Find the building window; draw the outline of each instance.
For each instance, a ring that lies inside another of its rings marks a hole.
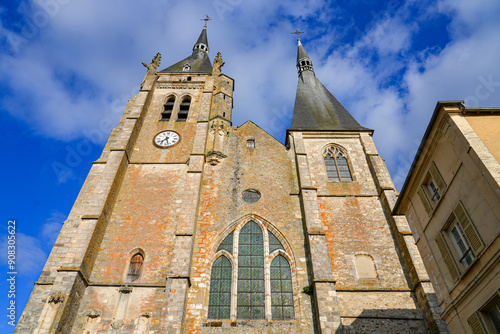
[[[431,162],[430,166],[423,183],[418,191],[418,194],[422,202],[427,213],[430,214],[438,204],[447,187],[447,186],[438,169],[435,163]]]
[[[188,64],[184,64],[186,65],[183,65],[182,71],[189,71],[191,68],[192,67]]]
[[[484,248],[484,244],[472,221],[468,215],[462,202],[459,202],[453,212],[450,216],[442,231],[436,236],[436,242],[441,253],[443,259],[454,281],[458,280],[461,274],[465,271]]]
[[[347,157],[347,153],[339,147],[332,144],[323,151],[323,156],[327,173],[328,179],[330,181],[353,181],[352,175],[350,169]]]
[[[136,254],[131,258],[128,270],[126,282],[133,283],[138,281],[140,276],[144,258],[141,254]]]
[[[187,120],[189,112],[191,100],[192,99],[188,96],[182,100],[178,114],[177,121],[179,122],[183,122]]]
[[[169,96],[171,97],[168,97],[167,101],[164,106],[164,109],[162,113],[162,117],[161,119],[162,121],[166,121],[170,120],[173,110],[175,102],[175,97],[173,96]]]
[[[248,139],[247,142],[247,148],[255,148],[255,139]]]
[[[479,311],[472,314],[467,320],[471,329],[474,334],[493,334],[500,333],[500,289],[496,295],[487,302]]]
[[[211,273],[208,319],[256,319],[281,320],[294,319],[294,307],[292,277],[292,272],[289,261],[290,257],[283,246],[282,242],[270,231],[253,220],[249,220],[241,223],[224,239],[217,250]]]
[[[242,197],[243,200],[248,203],[254,203],[258,201],[261,197],[261,196],[260,192],[254,189],[248,189],[243,192]]]
[[[224,256],[220,256],[213,264],[211,272],[211,279],[209,303],[210,304],[208,317],[214,319],[230,319],[231,287],[232,267],[230,261]]]

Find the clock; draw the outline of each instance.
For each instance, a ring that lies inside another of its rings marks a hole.
[[[157,134],[154,139],[154,143],[158,146],[164,148],[173,146],[178,143],[180,139],[180,135],[177,133],[173,131],[164,131]]]

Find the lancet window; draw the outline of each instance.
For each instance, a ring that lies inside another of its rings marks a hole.
[[[130,283],[137,282],[139,279],[144,259],[143,255],[139,253],[137,253],[131,258],[128,270],[127,277],[126,281]]]
[[[353,180],[346,152],[341,148],[335,145],[331,145],[323,150],[323,156],[327,173],[328,179],[330,181],[353,181]]]
[[[170,96],[167,100],[164,106],[164,109],[162,113],[162,117],[161,120],[166,121],[170,120],[173,110],[175,102],[175,96]]]
[[[241,224],[222,241],[217,250],[211,271],[209,300],[208,319],[254,319],[283,320],[294,319],[294,306],[292,278],[292,272],[290,264],[290,256],[279,239],[264,226],[251,220]]]
[[[178,114],[177,121],[179,122],[183,122],[187,120],[189,112],[191,101],[191,99],[188,95],[187,97],[184,97],[180,105],[180,108]]]

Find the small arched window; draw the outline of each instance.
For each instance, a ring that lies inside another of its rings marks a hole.
[[[324,160],[329,181],[353,181],[347,158],[347,153],[338,147],[333,145],[326,148],[323,153]]]
[[[127,277],[126,281],[130,283],[136,282],[138,281],[140,276],[144,258],[141,254],[136,254],[131,258],[128,270]]]
[[[187,120],[189,112],[191,100],[192,99],[188,96],[183,99],[180,105],[180,109],[179,109],[177,121],[181,122],[185,122]]]
[[[176,97],[172,96],[168,98],[167,101],[164,106],[164,111],[162,112],[162,116],[161,120],[166,121],[168,121],[170,118],[171,117],[175,102],[175,98]]]

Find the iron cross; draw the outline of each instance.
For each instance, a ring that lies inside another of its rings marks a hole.
[[[206,16],[204,19],[199,19],[205,21],[205,28],[207,26],[207,22],[210,20],[212,20],[208,15],[207,13]]]
[[[296,29],[296,31],[291,33],[292,34],[296,34],[298,39],[299,40],[300,40],[299,35],[300,34],[305,32],[300,32],[299,29]]]

